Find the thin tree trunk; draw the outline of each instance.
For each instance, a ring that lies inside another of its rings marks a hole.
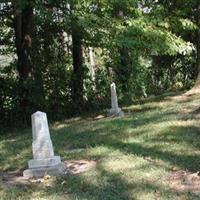
[[[196,41],[197,45],[196,43],[197,55],[196,60],[197,72],[197,76],[195,84],[192,89],[185,93],[185,95],[188,95],[198,93],[200,92],[200,0],[197,1],[196,12],[197,10],[196,17],[196,23],[198,28],[196,36]]]
[[[28,95],[29,95],[29,91],[27,87],[27,81],[31,74],[32,68],[33,68],[32,55],[32,26],[33,10],[32,6],[31,6],[27,4],[27,5],[22,8],[20,8],[14,5],[14,23],[15,37],[15,41],[17,53],[18,60],[17,61],[17,69],[19,74],[20,82],[20,90],[21,88],[20,97],[20,106],[22,113],[23,113],[25,117],[28,111],[29,104],[29,100]]]
[[[89,59],[91,68],[90,69],[92,81],[95,81],[95,62],[94,58],[93,49],[92,47],[89,47]]]
[[[72,77],[72,83],[71,90],[72,88],[71,96],[72,94],[73,107],[77,110],[75,111],[80,112],[82,108],[83,102],[83,59],[82,40],[82,32],[81,28],[78,24],[78,20],[76,16],[73,15],[73,10],[76,9],[73,1],[71,1],[71,4],[68,4],[68,8],[71,14],[71,21],[72,21],[71,25],[71,29],[72,49],[73,68]]]
[[[130,71],[130,59],[129,57],[127,48],[123,47],[119,49],[120,59],[120,65],[118,69],[118,74],[120,82],[122,86],[122,90],[125,92],[129,91],[128,90],[128,84],[127,79],[128,81],[131,72]]]
[[[18,59],[17,65],[18,71],[20,78],[25,79],[27,79],[30,75],[31,71],[33,67],[31,49],[32,51],[32,26],[33,8],[30,6],[26,6],[25,8],[21,9],[17,8],[15,9],[14,18],[15,39],[16,46]]]
[[[197,24],[198,28],[197,35],[197,57],[196,64],[197,62],[198,75],[196,81],[195,87],[199,87],[198,88],[200,87],[200,1],[198,1],[197,10]]]
[[[82,37],[79,30],[78,31],[76,26],[75,30],[73,27],[72,30],[72,50],[73,62],[73,66],[72,85],[72,99],[75,105],[82,105],[83,101],[83,62],[82,43]]]

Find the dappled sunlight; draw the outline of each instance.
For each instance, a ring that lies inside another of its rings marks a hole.
[[[110,153],[114,152],[115,149],[111,147],[105,146],[107,145],[101,145],[103,146],[98,145],[98,146],[90,148],[87,149],[86,153],[88,156],[95,157],[100,158],[98,157],[102,158],[110,155]]]
[[[0,142],[0,147],[1,155],[0,164],[1,162],[0,169],[3,170],[17,169],[19,170],[23,169],[25,165],[27,165],[27,159],[32,156],[31,149],[32,139],[32,135],[30,135],[30,141],[29,139],[29,135],[25,134],[27,135],[21,135],[23,136],[18,135],[12,139],[8,139],[2,140]]]
[[[19,0],[7,1],[0,1],[0,157],[0,200],[188,200],[200,200],[200,43],[200,0],[139,0],[103,0],[33,1]]]
[[[123,177],[127,178],[127,177],[136,179],[145,178],[151,178],[151,179],[160,177],[168,167],[165,162],[160,162],[156,159],[154,160],[147,157],[141,157],[133,154],[129,154],[121,152],[117,154],[121,156],[114,155],[116,156],[108,156],[102,159],[101,160],[100,165],[105,169],[111,173],[118,173]]]
[[[199,167],[200,162],[199,158],[200,154],[191,154],[193,153],[188,154],[184,153],[182,154],[175,152],[178,150],[173,148],[171,152],[169,147],[168,150],[165,150],[161,148],[160,149],[156,146],[150,145],[152,146],[139,143],[124,143],[118,142],[118,146],[116,141],[116,147],[119,146],[119,147],[123,152],[127,153],[131,153],[135,155],[136,156],[145,157],[149,157],[153,159],[157,159],[162,160],[169,164],[169,165],[173,166],[173,165],[181,168],[186,169],[193,171],[198,170],[198,165]],[[120,147],[121,145],[121,149]]]
[[[70,126],[71,123],[75,123],[80,124],[82,122],[82,118],[80,117],[75,117],[77,118],[73,118],[62,121],[54,122],[55,123],[51,124],[51,128],[56,129],[58,129]]]
[[[37,197],[69,199],[92,199],[97,196],[95,200],[110,199],[132,199],[138,200],[149,199],[181,199],[188,196],[190,189],[181,191],[177,188],[172,186],[167,178],[172,174],[178,171],[183,170],[191,174],[195,173],[199,170],[200,160],[199,123],[195,116],[198,111],[190,115],[184,111],[184,109],[196,105],[197,101],[192,99],[188,102],[177,103],[175,100],[170,99],[159,102],[149,102],[142,105],[135,105],[127,108],[125,117],[121,118],[105,118],[97,120],[76,118],[72,120],[60,122],[52,125],[50,131],[55,153],[61,157],[73,174],[68,174],[63,177],[53,179],[52,186],[48,186],[39,182],[31,183],[31,190],[28,197],[27,193],[26,194],[29,199],[37,199]],[[31,150],[32,137],[30,129],[25,134],[4,138],[0,143],[0,148],[2,156],[0,160],[1,166],[1,170],[14,170],[19,169],[19,172],[27,166],[27,161],[32,157]],[[191,187],[191,195],[197,195]],[[4,188],[5,196],[9,192]],[[86,166],[91,164],[92,168]],[[23,192],[25,189],[19,189]],[[182,186],[177,183],[178,187]]]

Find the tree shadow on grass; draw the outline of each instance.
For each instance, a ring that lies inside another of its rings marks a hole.
[[[185,91],[182,91],[178,92],[167,92],[163,94],[154,96],[154,94],[152,97],[150,96],[146,98],[134,101],[132,101],[128,103],[125,104],[125,106],[130,106],[136,104],[142,104],[156,102],[160,102],[169,101],[171,97],[172,98],[180,95],[184,95]]]
[[[199,170],[200,162],[200,156],[198,155],[183,155],[177,154],[174,152],[162,151],[158,149],[155,147],[144,147],[143,145],[136,143],[123,143],[118,141],[118,142],[108,144],[109,146],[113,148],[118,149],[123,152],[130,154],[131,153],[140,157],[149,157],[152,159],[159,159],[170,163],[171,165],[180,167],[182,169],[187,170],[193,172],[195,172]]]
[[[164,130],[157,139],[153,134],[147,139],[143,143],[127,142],[120,140],[119,134],[123,135],[127,127],[136,128],[153,123],[163,122],[163,118],[155,112],[151,117],[141,116],[139,120],[136,120],[133,116],[129,119],[114,119],[108,122],[94,123],[93,129],[89,126],[84,130],[80,129],[83,124],[79,124],[80,127],[74,128],[73,125],[59,130],[58,131],[54,130],[52,136],[57,151],[63,151],[66,144],[71,144],[82,147],[88,147],[105,146],[110,149],[122,152],[125,154],[133,154],[139,157],[149,157],[152,159],[159,159],[186,170],[195,171],[199,170],[200,162],[200,157],[196,154],[183,155],[178,152],[165,151],[157,148],[157,145],[149,146],[144,143],[162,143],[166,141],[172,143],[180,143],[184,140],[189,145],[193,146],[198,149],[199,145],[194,142],[198,139],[199,128],[193,126],[181,127],[177,126],[171,127],[175,134]],[[137,199],[138,194],[144,195],[144,194],[156,197],[158,195],[164,198],[173,199],[177,194],[172,190],[154,182],[148,182],[147,180],[139,181],[130,179],[128,182],[118,173],[111,172],[98,165],[97,170],[99,174],[98,179],[96,184],[91,181],[88,181],[84,176],[78,175],[69,175],[64,178],[59,179],[55,184],[53,188],[36,188],[32,187],[28,189],[15,190],[19,198],[22,192],[25,199],[31,199],[38,191],[42,191],[42,195],[47,198],[53,195],[66,199],[66,195],[71,199],[110,200]],[[10,156],[15,153],[13,148],[10,155],[9,148],[15,142],[19,143],[23,140],[20,136],[16,136],[15,141],[11,139],[6,141],[3,147],[7,149],[7,153],[5,152],[4,156]],[[19,152],[28,146],[31,150],[31,146],[27,145],[20,145],[17,151]],[[145,130],[141,130],[136,135],[132,135],[133,138],[140,134],[145,134]],[[168,112],[169,116],[175,113]],[[101,154],[101,158],[107,155]],[[125,134],[124,139],[129,136]],[[144,123],[141,123],[141,119],[143,119]],[[191,197],[189,193],[187,198]],[[95,178],[95,173],[92,179]],[[26,140],[29,138],[23,138]]]
[[[146,142],[158,143],[162,144],[163,143],[180,144],[185,142],[186,143],[191,147],[195,148],[195,149],[200,151],[200,128],[196,126],[170,126],[170,131],[163,130],[163,132],[159,135],[153,136],[147,141],[146,139]]]
[[[17,188],[9,188],[5,189],[3,199],[13,198],[18,199],[32,199],[37,197],[47,199],[61,199],[81,200],[85,199],[92,200],[134,200],[141,199],[141,197],[148,199],[173,199],[181,195],[181,194],[185,194],[186,196],[194,199],[198,199],[198,196],[192,194],[186,193],[180,193],[158,182],[148,180],[143,178],[137,179],[129,178],[128,180],[124,178],[122,173],[111,172],[106,169],[100,165],[97,166],[95,174],[91,173],[86,179],[83,174],[75,175],[67,175],[63,177],[58,178],[51,187],[46,187],[42,186],[42,183],[33,184],[29,186],[25,187]]]
[[[2,199],[32,199],[37,197],[47,199],[59,199],[84,200],[82,199],[95,200],[134,200],[141,199],[141,197],[148,199],[176,199],[176,197],[180,197],[183,194],[185,198],[196,199],[200,196],[185,192],[180,192],[172,189],[158,181],[153,181],[144,178],[138,179],[125,177],[124,179],[122,172],[118,173],[109,171],[100,165],[99,164],[95,171],[96,172],[90,172],[86,179],[84,174],[74,175],[66,175],[66,176],[57,178],[52,186],[44,186],[40,183],[33,184],[26,187],[16,187],[4,189],[4,196],[2,196]]]
[[[146,126],[150,124],[157,124],[166,120],[169,120],[171,116],[172,117],[177,114],[176,111],[172,111],[166,112],[163,114],[158,110],[154,112],[147,115],[146,115],[142,113],[136,113],[129,115],[125,118],[120,118],[110,119],[99,121],[81,122],[83,123],[69,125],[68,127],[52,129],[53,135],[51,136],[62,137],[62,133],[68,140],[76,140],[77,138],[82,140],[84,138],[88,139],[92,137],[98,136],[99,133],[105,133],[105,135],[115,134],[117,132],[121,132],[126,129],[129,128],[140,128],[144,126]]]
[[[9,131],[9,134],[4,136],[1,136],[0,147],[0,155],[1,153],[0,160],[0,170],[14,170],[18,169],[19,171],[23,169],[27,163],[29,156],[30,158],[31,153],[31,149],[32,137],[31,132],[30,130],[26,130],[21,133],[20,131],[15,134],[11,134]]]
[[[52,195],[56,193],[61,196],[65,193],[71,199],[76,199],[105,200],[137,200],[140,195],[152,197],[157,198],[158,194],[162,197],[167,197],[169,198],[177,195],[177,192],[167,187],[145,180],[137,180],[131,179],[127,182],[119,173],[110,172],[99,165],[96,169],[98,173],[98,177],[93,176],[93,178],[89,180],[85,179],[84,176],[79,175],[73,176],[75,175],[69,175],[65,177],[60,179],[56,185],[55,185],[53,190],[46,190],[44,196],[47,197]]]
[[[193,154],[189,153],[184,155],[179,152],[179,148],[182,142],[188,144],[190,148],[194,148],[198,152],[200,149],[200,143],[198,143],[197,139],[199,132],[199,128],[194,126],[170,126],[170,124],[164,127],[162,131],[156,135],[152,133],[147,128],[150,123],[155,124],[164,123],[166,118],[167,118],[174,114],[174,112],[169,112],[162,118],[160,114],[155,113],[149,117],[144,116],[146,115],[141,116],[138,120],[132,116],[130,119],[115,119],[108,122],[98,123],[98,125],[93,127],[93,130],[89,129],[70,132],[70,127],[66,129],[62,129],[55,132],[57,142],[54,143],[59,144],[59,141],[62,142],[62,146],[66,146],[68,143],[76,148],[94,148],[100,146],[105,146],[112,149],[118,150],[125,153],[132,154],[136,155],[140,157],[150,157],[153,159],[159,159],[169,163],[174,166],[178,166],[182,169],[192,171],[198,171],[200,164],[200,158],[199,154]],[[167,149],[167,141],[171,145],[178,145],[177,151],[170,151],[170,149],[166,150],[158,148],[158,144],[163,144]],[[133,141],[142,136],[144,142],[140,143],[128,142],[129,137],[133,138],[132,142]],[[127,132],[127,127],[132,129],[132,132]],[[143,126],[146,128],[142,128],[135,131],[133,130]],[[145,135],[148,135],[147,139],[145,139]]]

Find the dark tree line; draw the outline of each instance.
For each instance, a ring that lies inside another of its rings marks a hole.
[[[13,1],[1,1],[0,6],[0,51],[2,58],[10,58],[0,66],[0,95],[0,110],[3,114],[2,123],[11,123],[15,117],[16,124],[20,121],[28,123],[31,113],[38,109],[48,112],[52,120],[78,114],[85,111],[96,110],[105,107],[109,104],[109,84],[114,80],[118,85],[119,101],[131,102],[137,99],[144,98],[152,94],[160,94],[166,91],[190,89],[195,83],[195,88],[199,88],[200,54],[200,4],[198,0],[168,1],[137,0],[113,1],[72,0],[64,1],[60,0],[54,1],[17,0]],[[95,59],[95,65],[91,64],[90,59]]]

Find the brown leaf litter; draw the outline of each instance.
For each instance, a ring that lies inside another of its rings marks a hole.
[[[195,194],[200,194],[200,173],[198,172],[194,173],[188,172],[181,170],[173,172],[172,173],[167,179],[164,184],[166,185],[166,184],[172,189],[178,192],[189,192]]]

